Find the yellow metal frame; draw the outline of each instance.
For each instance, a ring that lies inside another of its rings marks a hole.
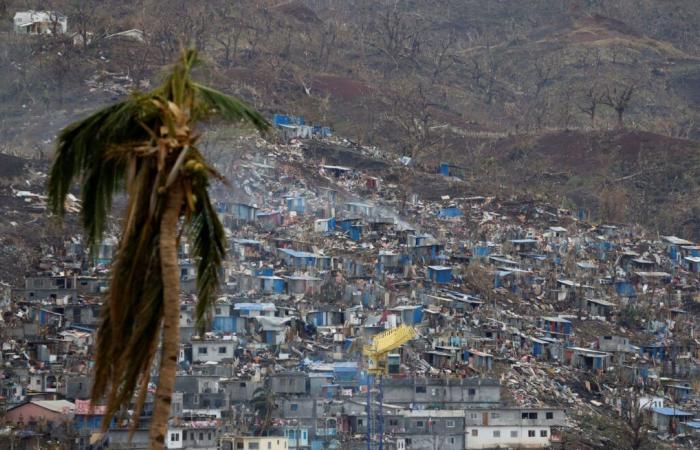
[[[387,354],[391,351],[397,349],[417,335],[416,331],[413,327],[405,325],[401,325],[397,327],[387,330],[376,335],[372,339],[372,343],[363,347],[363,354],[369,358],[369,363],[368,372],[372,375],[383,375],[387,373],[387,363],[386,365]]]

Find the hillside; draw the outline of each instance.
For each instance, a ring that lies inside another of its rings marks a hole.
[[[672,226],[699,237],[693,225],[697,166],[682,167],[688,160],[695,161],[700,135],[700,13],[693,0],[645,1],[532,0],[470,0],[388,1],[360,0],[224,1],[188,2],[180,0],[134,2],[54,0],[50,5],[69,16],[71,35],[47,37],[17,36],[6,19],[0,31],[0,130],[4,151],[42,158],[50,154],[50,141],[61,126],[91,109],[136,89],[148,88],[184,42],[198,46],[210,62],[199,75],[225,91],[239,95],[268,114],[281,111],[304,115],[308,121],[329,124],[342,136],[414,157],[414,162],[432,168],[442,160],[469,166],[475,187],[509,193],[547,196],[589,211],[597,219],[641,222],[654,228]],[[640,206],[613,214],[602,199],[623,198]],[[8,17],[27,3],[9,0],[5,10]],[[144,31],[136,37],[119,32],[135,29]]]

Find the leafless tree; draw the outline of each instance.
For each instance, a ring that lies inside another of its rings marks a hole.
[[[471,87],[472,90],[481,94],[485,97],[487,104],[492,104],[494,100],[497,90],[500,66],[500,62],[495,59],[489,43],[487,41],[485,54],[479,56],[475,56],[470,59],[471,67],[470,71],[472,80]]]
[[[231,2],[227,1],[215,6],[214,11],[222,20],[217,22],[216,26],[213,27],[212,34],[214,41],[220,45],[223,51],[223,55],[221,59],[222,66],[229,67],[233,61],[237,58],[239,47],[245,28],[244,21],[239,13],[242,9],[242,3],[239,1]]]
[[[543,89],[553,81],[560,68],[558,62],[558,54],[550,57],[539,57],[535,55],[532,55],[535,79],[535,86],[534,99],[538,98]]]
[[[387,114],[387,118],[401,130],[401,138],[403,145],[403,151],[411,155],[415,162],[419,155],[436,147],[441,141],[441,136],[433,130],[437,125],[434,120],[433,113],[434,109],[437,105],[430,98],[428,88],[421,83],[399,82],[395,90],[387,95],[390,104],[391,112]]]
[[[641,402],[641,397],[639,393],[634,387],[623,393],[621,400],[621,417],[622,423],[620,428],[621,434],[621,442],[619,442],[619,448],[627,448],[633,450],[640,450],[650,448],[650,441],[648,433],[650,428],[649,419],[643,404]]]
[[[420,51],[420,42],[419,37],[423,30],[419,17],[405,10],[400,0],[388,0],[374,5],[377,11],[370,25],[371,34],[368,44],[378,50],[392,61],[394,70],[398,70],[401,60],[408,57],[414,57]]]
[[[338,38],[339,26],[334,20],[324,22],[318,31],[319,36],[318,43],[319,49],[317,53],[317,63],[322,70],[327,70],[331,56],[335,50],[336,42]]]
[[[75,0],[71,2],[68,12],[72,28],[76,30],[77,34],[80,38],[83,49],[87,48],[97,36],[96,32],[98,4],[97,2],[88,0]]]
[[[590,119],[590,126],[595,129],[595,121],[599,106],[600,106],[603,100],[603,94],[599,93],[597,88],[594,84],[588,90],[583,97],[582,101],[577,105],[579,110],[584,113],[588,115]]]
[[[602,97],[600,103],[614,109],[617,115],[617,124],[619,128],[623,128],[623,116],[629,107],[630,102],[637,86],[633,83],[618,87],[613,87],[612,92],[608,86]]]
[[[452,67],[455,65],[457,58],[456,52],[457,34],[454,28],[450,28],[446,35],[436,37],[431,43],[430,61],[431,69],[431,84],[435,84],[439,78],[441,76]]]

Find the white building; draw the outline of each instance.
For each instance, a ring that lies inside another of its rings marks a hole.
[[[14,16],[14,29],[16,33],[37,35],[40,34],[64,34],[68,31],[67,24],[67,17],[59,12],[53,11],[39,11],[30,10],[24,11],[16,12]]]
[[[556,409],[538,409],[499,408],[484,410],[465,410],[465,449],[484,449],[497,447],[534,448],[546,448],[559,439],[558,428],[564,425],[565,417],[565,411]]]
[[[239,341],[228,336],[225,336],[221,339],[212,339],[192,340],[192,358],[193,362],[205,363],[206,362],[221,362],[225,360],[234,358],[234,352],[238,345]]]
[[[223,436],[220,440],[220,448],[223,450],[287,450],[287,438],[280,436],[269,436],[265,437],[259,436]]]

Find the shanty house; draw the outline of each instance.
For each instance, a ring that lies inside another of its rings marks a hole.
[[[540,321],[540,326],[548,336],[553,337],[561,338],[565,338],[569,337],[572,333],[573,329],[571,321],[558,317],[542,317]]]
[[[284,199],[287,210],[291,212],[291,211],[295,212],[299,214],[304,214],[305,211],[306,201],[305,197],[301,196],[289,196]]]
[[[318,255],[308,252],[295,250],[284,248],[278,248],[278,254],[283,261],[289,266],[296,268],[314,267],[317,263]]]
[[[574,367],[592,370],[605,370],[610,365],[612,356],[608,353],[585,348],[575,347],[567,347],[564,352],[564,358],[567,363]]]
[[[13,19],[15,32],[21,34],[30,34],[34,35],[45,34],[53,34],[55,35],[67,33],[67,17],[59,12],[53,11],[39,11],[29,10],[25,11],[16,12]]]
[[[652,411],[651,423],[654,428],[659,431],[674,434],[678,432],[678,424],[680,423],[692,421],[694,414],[690,412],[684,411],[678,408],[670,407],[654,407]]]
[[[74,403],[64,400],[35,400],[10,408],[5,412],[4,419],[6,422],[15,424],[22,423],[31,426],[35,426],[42,422],[57,425],[69,420],[74,412],[75,408]]]
[[[446,284],[452,282],[452,268],[447,266],[428,266],[428,278],[433,282],[439,284]]]

